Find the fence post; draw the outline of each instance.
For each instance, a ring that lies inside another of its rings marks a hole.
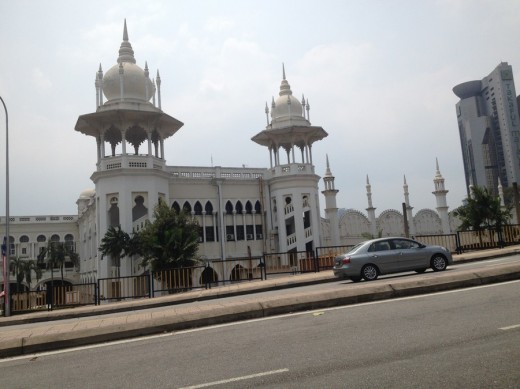
[[[148,275],[149,277],[149,290],[150,298],[151,298],[155,297],[154,292],[154,285],[153,281],[154,279],[153,275],[153,271],[150,270]]]

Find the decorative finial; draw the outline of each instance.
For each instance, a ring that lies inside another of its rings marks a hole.
[[[136,61],[134,57],[134,52],[131,45],[129,41],[127,29],[126,19],[125,18],[124,24],[123,41],[121,44],[119,51],[119,56],[117,60],[118,63],[127,62],[136,64]]]
[[[267,126],[269,126],[269,110],[267,102],[266,101],[265,108],[265,112],[266,116]]]
[[[286,76],[285,71],[284,63],[282,63],[283,75],[282,79],[285,80],[286,80]]]

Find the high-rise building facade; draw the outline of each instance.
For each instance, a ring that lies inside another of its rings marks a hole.
[[[518,183],[520,179],[520,130],[519,113],[513,77],[512,67],[506,62],[502,62],[487,76],[480,80],[465,82],[454,87],[453,92],[461,99],[456,105],[456,109],[463,159],[467,190],[472,185],[487,187],[493,194],[498,194],[498,186],[511,187],[514,182]]]

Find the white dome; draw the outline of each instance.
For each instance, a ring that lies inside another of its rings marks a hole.
[[[301,102],[297,99],[291,94],[285,95],[280,95],[275,101],[275,106],[273,110],[273,118],[277,118],[285,116],[297,116],[301,117],[303,112]]]
[[[82,199],[89,199],[93,196],[95,195],[95,189],[91,188],[90,189],[86,189],[81,192],[79,198]]]
[[[103,92],[108,102],[115,99],[120,100],[121,98],[121,91],[120,70],[122,67],[123,83],[123,98],[126,100],[138,100],[148,102],[155,92],[155,88],[151,80],[145,75],[145,71],[135,64],[130,62],[121,62],[119,65],[115,65],[106,72],[103,78]]]

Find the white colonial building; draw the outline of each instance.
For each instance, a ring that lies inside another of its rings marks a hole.
[[[137,65],[125,23],[123,37],[116,64],[104,73],[100,64],[96,77],[96,111],[78,117],[75,130],[89,137],[97,144],[97,167],[91,178],[96,188],[82,192],[77,201],[78,214],[62,216],[19,216],[10,218],[10,256],[35,259],[50,241],[66,241],[75,246],[80,258],[79,268],[66,267],[65,282],[93,282],[101,278],[136,275],[144,271],[135,259],[123,258],[119,268],[109,258],[102,259],[98,250],[101,240],[110,226],[119,226],[127,232],[138,231],[148,219],[152,218],[155,206],[161,198],[176,210],[187,209],[198,222],[200,230],[199,256],[207,260],[252,257],[268,253],[307,252],[323,246],[337,246],[357,243],[369,235],[405,235],[403,211],[386,210],[377,217],[372,201],[371,186],[367,177],[366,187],[368,202],[367,212],[339,209],[336,203],[337,190],[327,156],[317,156],[328,160],[321,191],[325,199],[324,217],[320,217],[320,177],[314,170],[312,145],[326,137],[327,133],[322,127],[310,124],[309,107],[304,98],[300,101],[294,97],[284,69],[278,97],[265,107],[268,125],[251,139],[265,148],[269,168],[168,166],[164,157],[164,140],[174,135],[183,126],[182,122],[163,111],[161,104],[161,80],[158,71],[155,79],[151,79],[147,64],[142,68]],[[405,177],[403,189],[408,231],[411,235],[449,233],[451,229],[444,182],[437,163],[433,193],[437,202],[436,210],[422,210],[413,215]],[[39,284],[47,283],[52,275],[47,271]]]

